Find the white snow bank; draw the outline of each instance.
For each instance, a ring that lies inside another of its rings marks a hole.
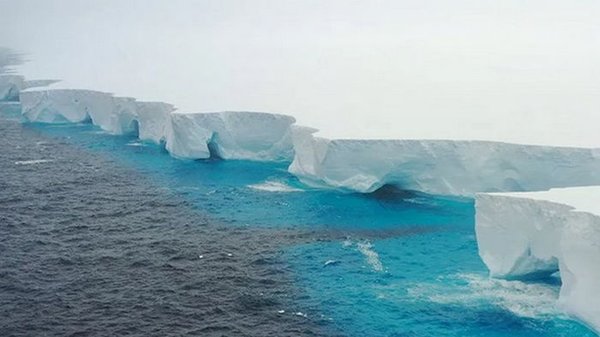
[[[244,159],[265,161],[291,159],[293,151],[290,131],[290,127],[295,121],[294,117],[268,113],[246,112],[187,113],[172,113],[171,124],[171,129],[167,134],[166,149],[175,157],[187,159],[195,159],[208,158],[212,153],[223,159]]]
[[[300,178],[304,183],[315,186],[329,186],[361,192],[371,192],[387,184],[397,185],[401,188],[435,194],[462,195],[471,195],[478,192],[515,191],[527,191],[544,190],[548,188],[600,184],[600,149],[534,146],[482,141],[412,140],[331,140],[314,136],[315,129],[300,127],[293,127],[293,137],[295,156],[289,171]]]
[[[559,270],[562,281],[559,303],[568,313],[580,319],[596,330],[600,332],[600,295],[598,291],[600,284],[600,206],[597,202],[600,198],[600,186],[557,189],[541,192],[489,194],[478,194],[476,198],[476,231],[480,255],[494,277],[525,279],[549,275]]]
[[[19,93],[23,90],[30,88],[47,86],[58,81],[53,80],[25,80],[24,76],[16,75],[0,75],[0,101],[17,101],[19,98]]]

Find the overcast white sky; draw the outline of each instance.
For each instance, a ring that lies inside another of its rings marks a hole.
[[[185,111],[247,110],[285,113],[295,116],[301,124],[320,128],[325,136],[343,138],[435,138],[500,140],[524,143],[591,146],[600,146],[600,0],[553,1],[549,0],[428,0],[362,1],[340,0],[267,1],[101,0],[0,0],[0,44],[29,54],[30,61],[19,70],[29,78],[63,78],[62,87],[97,89],[142,99],[169,101]]]

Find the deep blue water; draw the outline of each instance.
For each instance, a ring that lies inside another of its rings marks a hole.
[[[262,254],[274,262],[269,268],[284,271],[271,286],[276,292],[286,287],[285,293],[294,293],[285,301],[273,294],[274,305],[268,305],[253,314],[266,316],[266,321],[285,321],[288,329],[274,331],[329,335],[372,336],[594,336],[586,328],[561,316],[553,303],[558,295],[559,281],[554,279],[532,284],[488,279],[485,267],[479,259],[474,234],[474,209],[472,199],[437,197],[399,191],[389,188],[367,195],[305,187],[286,171],[287,163],[259,163],[244,161],[182,161],[171,158],[160,146],[138,142],[133,136],[110,136],[89,125],[48,125],[26,124],[24,130],[44,138],[62,142],[85,153],[107,159],[116,166],[137,173],[130,179],[140,179],[140,184],[154,187],[181,202],[176,205],[201,213],[208,223],[218,223],[232,231],[241,230],[260,233],[242,236],[236,234],[215,236],[214,240],[226,240],[235,248],[237,239],[252,243],[251,247],[266,245],[263,238],[272,236],[275,247]],[[253,330],[224,330],[223,335],[242,334],[262,335]],[[193,245],[193,241],[175,236],[170,245]],[[239,242],[241,251],[250,249]],[[149,230],[147,235],[160,235]],[[41,165],[59,165],[49,162]]]

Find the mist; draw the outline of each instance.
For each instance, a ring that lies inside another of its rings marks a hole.
[[[57,87],[94,89],[145,100],[171,102],[184,111],[212,111],[235,110],[283,113],[296,117],[299,123],[321,129],[320,135],[333,138],[385,138],[478,139],[533,144],[600,147],[600,2],[596,1],[466,1],[340,1],[196,1],[118,0],[86,1],[0,0],[0,44],[26,54],[29,61],[16,69],[30,79],[54,78],[63,80]]]

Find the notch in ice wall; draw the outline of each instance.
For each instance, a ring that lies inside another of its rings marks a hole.
[[[566,311],[588,324],[600,333],[600,269],[600,209],[597,202],[600,198],[600,186],[592,186],[549,190],[544,192],[495,194],[478,194],[476,198],[476,234],[481,258],[489,269],[491,276],[512,279],[526,279],[545,277],[559,271],[562,282],[559,303]]]
[[[313,129],[297,127],[293,131],[295,156],[289,170],[308,185],[329,186],[360,192],[372,192],[387,184],[395,185],[403,189],[420,191],[435,194],[460,195],[472,195],[477,192],[500,191],[527,191],[544,190],[548,188],[600,184],[600,149],[535,146],[482,141],[410,140],[333,140],[316,137]]]

